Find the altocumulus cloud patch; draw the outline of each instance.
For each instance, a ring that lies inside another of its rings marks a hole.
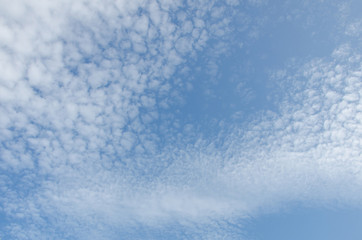
[[[277,211],[286,203],[301,202],[318,207],[333,204],[360,208],[362,113],[361,87],[362,72],[359,29],[361,18],[353,12],[360,5],[352,1],[343,3],[304,3],[300,6],[262,1],[52,1],[14,1],[0,4],[0,60],[1,64],[0,85],[0,188],[0,238],[5,239],[235,239],[246,238],[242,222],[266,212]],[[318,46],[326,40],[315,37],[324,24],[329,27],[327,33],[334,36],[325,50],[313,55],[315,49],[306,47],[307,53],[293,52],[294,40],[287,32],[291,25],[305,30],[307,44]],[[199,106],[194,114],[186,109],[190,105]],[[278,39],[290,45],[281,48]],[[329,13],[328,18],[318,17],[323,12]],[[200,112],[213,118],[200,118]],[[225,109],[229,114],[214,114]],[[264,106],[263,101],[273,103]]]

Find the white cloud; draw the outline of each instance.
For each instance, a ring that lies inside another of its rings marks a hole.
[[[157,105],[167,105],[166,93],[173,87],[168,80],[187,55],[203,48],[208,38],[208,29],[202,18],[211,11],[213,3],[202,2],[203,6],[210,5],[195,14],[185,14],[186,25],[178,24],[173,20],[172,11],[181,13],[187,9],[198,9],[198,5],[181,8],[181,3],[170,1],[80,1],[31,1],[0,2],[0,59],[3,70],[0,77],[0,137],[2,144],[0,169],[10,179],[8,183],[2,183],[1,188],[10,188],[12,193],[1,196],[2,208],[10,219],[15,218],[19,224],[13,224],[11,219],[6,232],[11,238],[32,239],[60,238],[74,234],[80,238],[87,238],[89,230],[94,236],[102,236],[101,227],[113,226],[123,222],[131,222],[139,215],[147,219],[138,208],[149,184],[143,185],[134,179],[162,168],[166,162],[154,163],[152,159],[147,159],[141,154],[156,153],[158,137],[149,127],[159,116]],[[18,178],[23,178],[23,184],[15,184]],[[68,226],[74,226],[73,231],[66,233]],[[57,222],[60,218],[65,221],[60,226]],[[192,34],[196,29],[200,34]],[[100,217],[99,223],[94,217]]]
[[[120,226],[132,228],[138,224],[155,227],[175,221],[199,233],[201,224],[217,225],[214,221],[252,214],[263,208],[276,207],[284,201],[334,199],[359,203],[359,196],[361,159],[361,75],[360,56],[349,52],[348,47],[342,47],[334,52],[334,61],[313,61],[302,68],[295,78],[306,78],[306,84],[296,88],[282,108],[279,116],[266,114],[245,129],[236,127],[214,141],[200,140],[179,146],[172,142],[159,152],[159,137],[153,132],[152,125],[162,114],[157,108],[169,108],[168,97],[180,96],[173,88],[170,78],[187,55],[191,55],[203,48],[211,36],[221,37],[230,31],[228,18],[223,19],[222,14],[227,7],[209,1],[193,2],[181,9],[181,2],[169,1],[81,1],[33,1],[25,1],[0,2],[0,62],[3,67],[0,77],[0,112],[1,170],[6,180],[1,179],[1,208],[8,218],[5,236],[11,239],[114,239]],[[183,26],[175,23],[175,15],[187,23]],[[190,124],[183,129],[197,136]],[[208,233],[216,238],[219,234],[215,230]],[[231,7],[238,4],[234,1],[226,1]],[[349,186],[340,189],[348,180]],[[170,119],[174,126],[178,120]],[[216,19],[204,19],[206,15]],[[288,102],[301,102],[295,105]],[[243,92],[246,97],[251,93]]]
[[[242,128],[233,126],[232,131],[213,141],[200,140],[193,144],[180,149],[171,148],[160,161],[164,158],[172,160],[172,164],[162,171],[158,177],[150,183],[145,183],[146,189],[139,191],[140,195],[134,199],[134,210],[139,220],[151,225],[160,221],[168,222],[177,219],[186,219],[208,225],[219,219],[231,219],[236,216],[255,216],[262,212],[274,211],[285,203],[300,202],[307,204],[323,205],[331,202],[359,206],[362,195],[359,194],[362,162],[361,155],[361,101],[345,101],[344,97],[352,93],[358,95],[361,88],[360,74],[362,70],[359,60],[350,62],[340,58],[336,58],[330,61],[313,61],[299,68],[298,72],[293,74],[293,78],[305,81],[304,87],[291,90],[289,98],[280,107],[280,114],[264,112],[260,119]],[[340,87],[336,89],[332,82],[338,81]],[[355,54],[353,59],[360,59]],[[337,96],[334,91],[340,92]]]

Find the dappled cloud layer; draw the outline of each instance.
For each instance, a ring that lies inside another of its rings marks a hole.
[[[303,65],[286,67],[270,74],[270,78],[281,86],[281,91],[287,91],[278,103],[278,109],[259,111],[250,122],[221,127],[220,133],[208,140],[194,132],[191,142],[171,143],[163,138],[172,126],[165,123],[174,121],[174,115],[160,117],[176,104],[187,81],[180,83],[173,78],[175,72],[207,47],[207,41],[221,39],[231,32],[230,21],[238,1],[141,1],[22,1],[0,2],[0,61],[2,68],[0,83],[0,217],[5,219],[0,237],[6,239],[121,239],[138,239],[135,234],[139,228],[168,229],[177,239],[192,238],[217,239],[227,235],[229,240],[236,238],[233,219],[255,216],[263,212],[276,211],[283,203],[304,202],[323,206],[332,203],[361,207],[362,167],[362,56],[348,44],[340,45],[330,56],[304,61]],[[345,34],[360,38],[358,21],[345,26]],[[244,1],[245,7],[263,7],[264,1]],[[255,38],[256,28],[248,26],[252,20],[242,22],[249,29],[251,38]],[[170,225],[178,225],[184,234],[172,233]],[[163,239],[151,234],[146,239]]]

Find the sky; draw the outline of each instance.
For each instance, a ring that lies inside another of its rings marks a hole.
[[[279,240],[362,239],[362,15],[362,2],[358,0],[223,0],[133,0],[53,0],[0,0],[0,240],[36,240],[207,239]]]

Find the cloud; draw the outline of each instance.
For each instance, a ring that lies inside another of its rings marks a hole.
[[[9,3],[1,2],[0,35],[0,61],[3,68],[0,78],[0,106],[1,171],[7,180],[1,184],[3,194],[1,208],[6,215],[6,236],[16,239],[33,239],[60,238],[72,236],[85,237],[93,227],[92,234],[95,238],[103,236],[100,229],[113,226],[136,218],[139,206],[132,204],[142,195],[136,189],[136,185],[141,185],[145,182],[136,178],[156,170],[166,163],[161,162],[159,166],[143,155],[156,152],[158,138],[150,126],[159,118],[158,107],[167,101],[162,89],[168,91],[173,85],[169,80],[186,55],[191,55],[203,48],[211,33],[203,18],[212,11],[213,2],[199,2],[204,8],[198,9],[198,3],[182,4],[177,2],[121,1],[55,1],[51,2],[41,1],[19,1]],[[197,14],[186,14],[186,9],[197,9]],[[181,24],[174,16],[179,16],[187,25]],[[68,226],[74,226],[74,230],[67,231]],[[94,216],[102,220],[91,220]]]
[[[169,78],[183,61],[182,57],[205,45],[205,40],[200,41],[200,36],[191,36],[193,30],[203,32],[206,28],[199,24],[188,24],[188,31],[171,19],[171,12],[181,6],[177,3],[152,3],[137,1],[130,3],[121,1],[104,4],[97,1],[83,2],[29,2],[15,1],[2,7],[9,10],[2,16],[2,47],[0,58],[5,70],[2,74],[0,91],[3,105],[1,109],[2,131],[12,135],[3,135],[4,148],[11,151],[20,137],[26,144],[25,150],[52,155],[54,150],[61,150],[64,160],[72,148],[81,155],[85,151],[92,152],[105,151],[113,148],[131,150],[138,141],[121,141],[117,143],[118,135],[113,137],[113,133],[129,128],[136,132],[144,129],[139,118],[140,108],[147,112],[147,120],[143,117],[143,123],[153,121],[158,115],[153,113],[159,102],[158,90],[170,84],[163,80]],[[201,21],[203,12],[197,16],[185,16],[189,23]],[[36,142],[40,139],[47,142],[43,149]],[[146,93],[151,85],[156,86],[152,94]],[[38,158],[36,165],[43,166],[43,158]],[[35,132],[35,136],[26,134],[28,131]],[[78,147],[73,144],[84,142]],[[115,146],[108,146],[104,143],[110,143]]]
[[[182,225],[189,237],[197,239],[222,238],[238,239],[242,234],[242,220],[279,210],[290,204],[299,203],[309,206],[321,207],[332,206],[347,206],[360,208],[361,194],[359,193],[361,176],[361,100],[360,95],[362,70],[360,62],[361,55],[351,52],[340,55],[334,55],[330,58],[312,60],[302,66],[298,66],[296,71],[287,68],[288,76],[282,75],[281,81],[289,91],[277,112],[263,112],[251,122],[240,125],[226,126],[214,140],[201,138],[182,147],[171,147],[157,160],[162,162],[162,158],[172,159],[172,163],[162,167],[162,171],[145,182],[146,190],[140,190],[141,195],[135,199],[135,213],[139,222],[153,229],[169,229],[175,222]],[[180,227],[173,231],[179,231]]]
[[[166,1],[88,1],[74,2],[70,1],[36,2],[14,1],[0,4],[1,13],[0,24],[0,61],[4,70],[0,76],[0,170],[1,212],[4,216],[3,239],[115,239],[128,234],[135,237],[139,228],[147,229],[143,233],[168,229],[171,236],[180,228],[185,233],[178,238],[234,238],[241,231],[237,219],[276,209],[284,202],[299,201],[327,202],[332,199],[355,204],[359,202],[361,147],[361,72],[360,55],[352,53],[348,44],[336,49],[331,60],[313,60],[289,75],[281,74],[280,85],[291,91],[285,98],[278,113],[263,112],[255,121],[242,126],[223,127],[215,139],[202,139],[191,124],[183,127],[192,137],[177,135],[168,144],[161,135],[162,130],[172,135],[176,131],[167,127],[178,125],[178,120],[168,116],[165,124],[159,119],[167,114],[163,111],[173,103],[171,97],[180,98],[177,89],[180,85],[172,77],[179,67],[205,47],[209,39],[226,39],[231,31],[230,20],[225,14],[234,14],[231,8],[237,5],[237,1],[227,1],[228,5],[206,1],[192,1],[185,3]],[[217,56],[229,51],[225,44],[216,41]],[[243,88],[242,94],[248,98],[250,93]]]
[[[164,170],[158,180],[158,184],[163,191],[157,190],[157,203],[167,205],[159,210],[170,216],[189,219],[197,218],[196,222],[220,219],[231,219],[237,216],[257,216],[258,214],[277,210],[284,204],[296,202],[323,207],[332,203],[360,207],[359,203],[362,196],[359,194],[361,162],[361,103],[360,99],[361,75],[360,55],[351,53],[347,56],[324,60],[316,59],[298,68],[298,71],[288,77],[292,79],[290,89],[290,94],[281,105],[278,113],[262,112],[259,119],[246,125],[230,127],[215,140],[201,139],[188,147],[170,152],[173,163]],[[181,199],[182,205],[169,197],[172,192],[177,200]],[[168,198],[166,202],[162,201],[163,192]],[[157,204],[151,209],[158,209]]]

